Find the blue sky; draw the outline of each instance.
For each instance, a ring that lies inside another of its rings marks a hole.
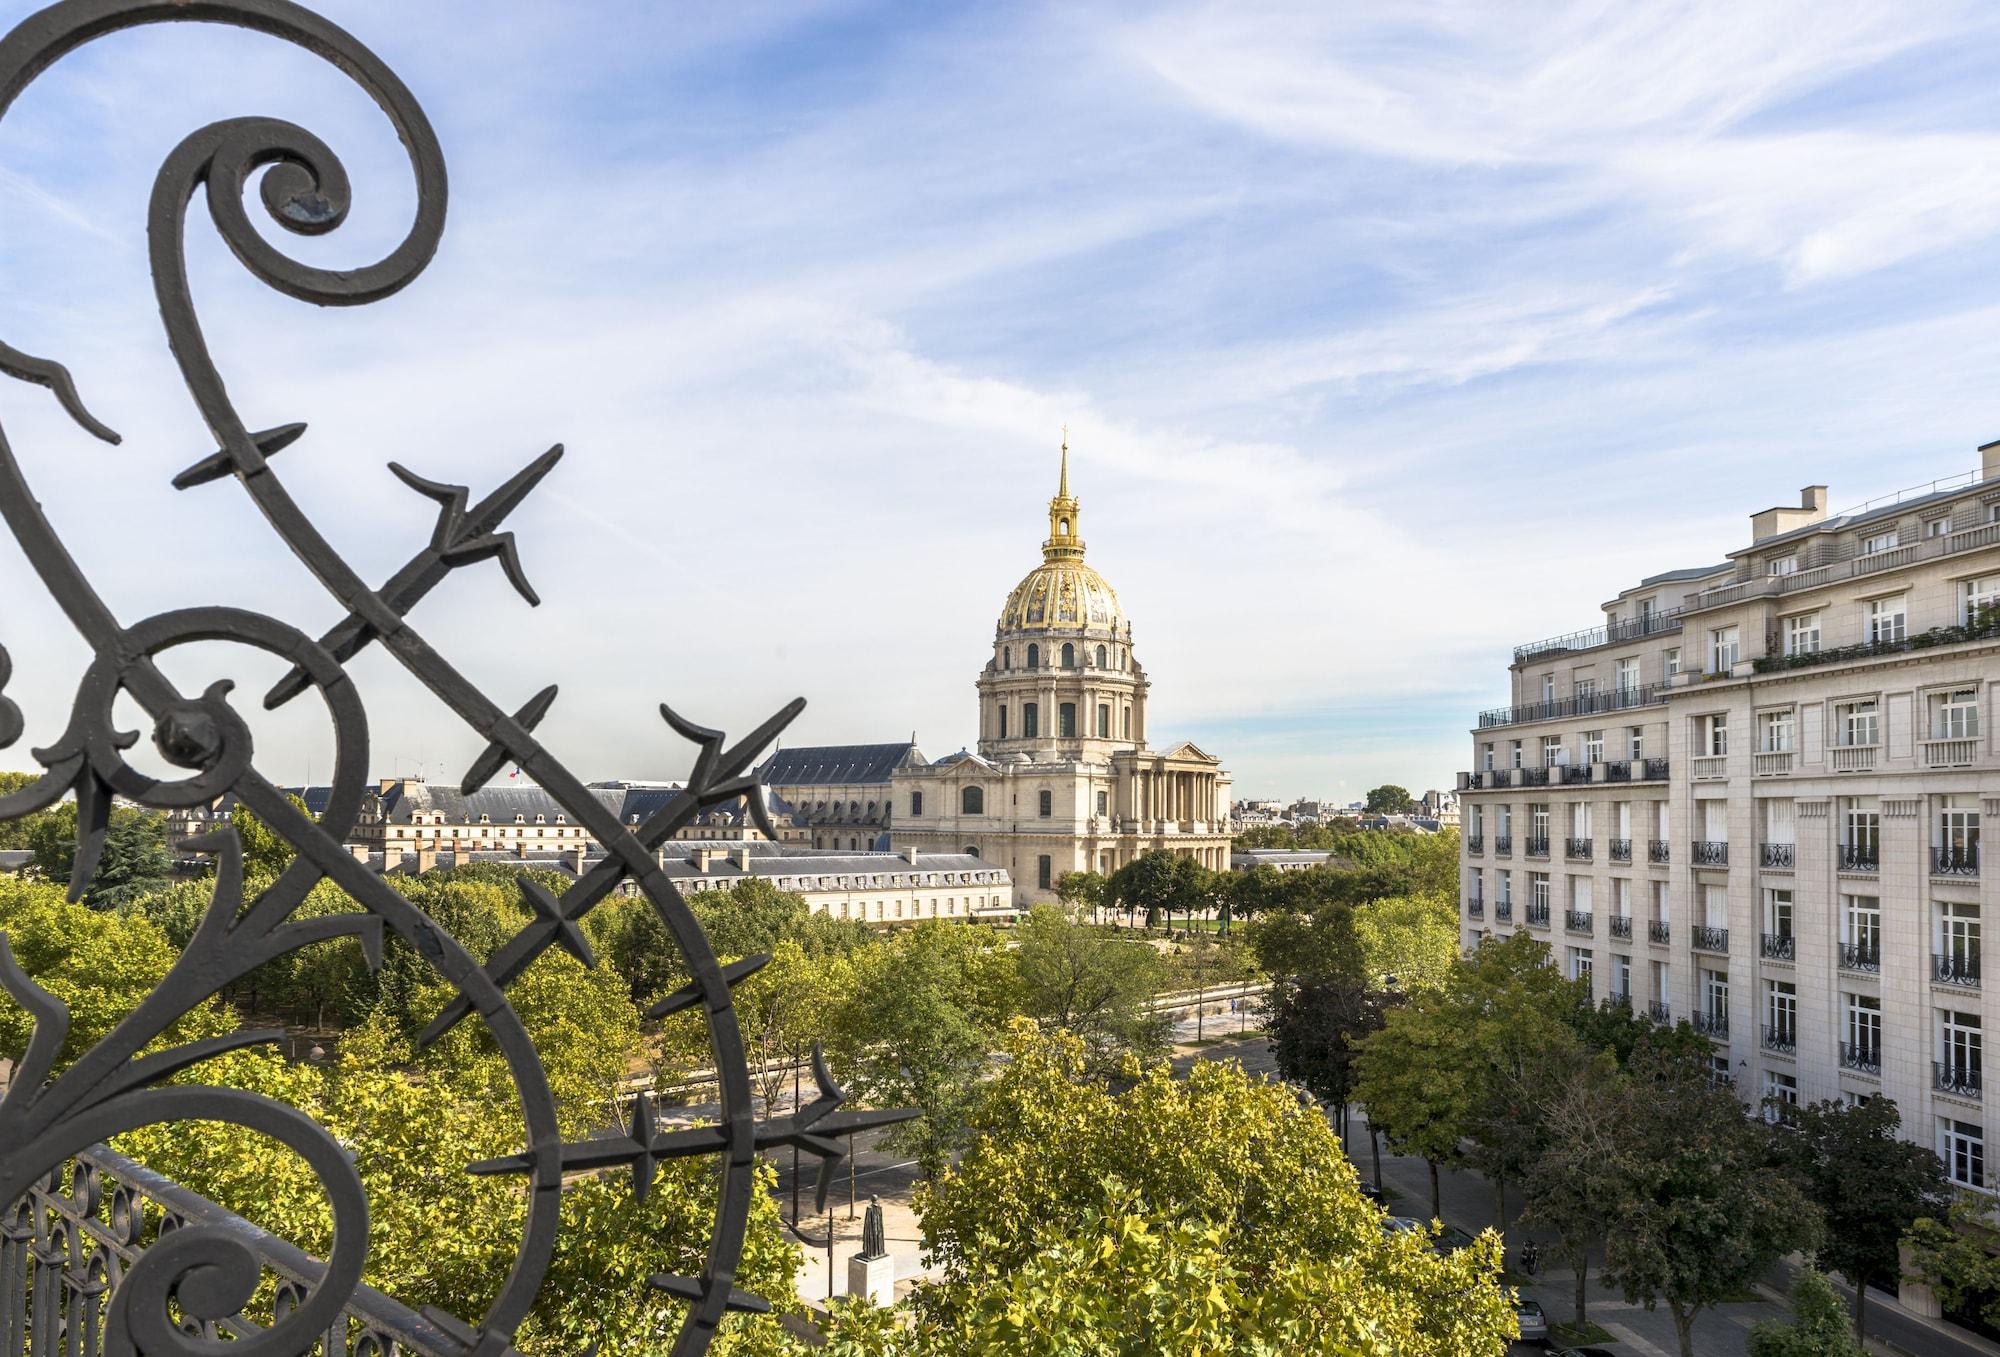
[[[1381,780],[1438,786],[1467,761],[1472,714],[1502,700],[1512,644],[1593,624],[1600,603],[1645,573],[1721,559],[1754,511],[1824,480],[1837,506],[1969,468],[1999,429],[2000,290],[1991,262],[2000,205],[2000,40],[1993,11],[1944,5],[645,5],[327,1],[328,12],[388,58],[428,106],[452,163],[452,217],[438,262],[407,293],[370,309],[318,313],[259,289],[196,222],[189,268],[214,348],[251,425],[311,424],[280,469],[363,573],[384,578],[429,534],[431,511],[383,469],[390,458],[482,492],[556,440],[570,455],[515,521],[543,608],[526,610],[491,567],[458,573],[416,615],[426,635],[509,706],[560,681],[546,740],[588,776],[672,776],[686,759],[651,713],[661,699],[708,723],[743,730],[795,693],[811,700],[795,742],[918,738],[934,757],[973,738],[973,682],[1004,594],[1036,560],[1064,421],[1092,560],[1120,591],[1154,682],[1152,730],[1220,753],[1245,794],[1353,796]],[[293,117],[341,151],[356,182],[356,212],[339,233],[285,247],[314,262],[369,262],[402,235],[413,195],[392,134],[336,73],[267,39],[194,28],[115,36],[46,73],[0,126],[0,338],[65,363],[124,446],[88,442],[35,387],[0,388],[0,418],[48,509],[123,618],[206,600],[264,608],[316,632],[335,615],[228,483],[176,495],[168,477],[210,448],[162,344],[145,274],[143,207],[158,162],[193,127],[246,112]],[[84,658],[12,547],[0,548],[0,625],[30,729],[12,762],[59,731]],[[375,772],[457,776],[480,743],[374,654],[354,665],[372,714]],[[286,779],[326,773],[326,734],[304,705],[256,723],[263,766]],[[260,662],[206,649],[175,657],[184,684],[265,675]]]

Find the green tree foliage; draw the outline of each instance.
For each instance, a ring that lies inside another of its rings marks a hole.
[[[1855,1107],[1824,1101],[1794,1111],[1789,1134],[1773,1138],[1778,1161],[1800,1178],[1808,1195],[1825,1215],[1825,1236],[1818,1253],[1819,1263],[1841,1274],[1855,1289],[1854,1329],[1857,1337],[1865,1336],[1865,1300],[1868,1284],[1898,1276],[1898,1243],[1919,1217],[1935,1217],[1947,1212],[1953,1194],[1942,1161],[1932,1150],[1899,1137],[1900,1117],[1893,1101],[1879,1096]]]
[[[1015,1013],[1017,981],[1013,959],[990,928],[942,921],[926,921],[852,955],[852,984],[833,1020],[831,1047],[859,1096],[874,1105],[916,1107],[923,1115],[892,1130],[886,1143],[915,1159],[926,1176],[940,1172],[962,1140],[967,1115],[1004,1023]]]
[[[109,817],[101,859],[82,899],[95,909],[118,909],[167,886],[174,865],[165,845],[165,817],[161,813],[116,806]],[[77,849],[77,809],[74,800],[60,804],[31,819],[27,847],[34,855],[31,865],[43,879],[67,887]]]
[[[753,1073],[768,1114],[795,1076],[795,1067],[809,1060],[816,1044],[829,1040],[836,1004],[849,983],[847,958],[839,954],[809,955],[797,941],[784,937],[773,946],[770,962],[734,989],[734,1001]]]
[[[916,1328],[889,1347],[872,1338],[852,1343],[838,1320],[833,1351],[914,1357],[1160,1353],[1267,1356],[1308,1352],[1396,1357],[1499,1357],[1513,1328],[1510,1307],[1497,1281],[1498,1242],[1489,1234],[1472,1248],[1442,1258],[1420,1236],[1385,1233],[1320,1113],[1229,1064],[1203,1062],[1183,1081],[1157,1065],[1116,1096],[1086,1076],[1087,1053],[1075,1039],[1017,1024],[1007,1039],[1007,1059],[979,1102],[976,1138],[957,1166],[919,1192],[918,1211],[943,1279],[918,1291]]]
[[[1309,912],[1286,910],[1259,916],[1244,927],[1243,936],[1263,973],[1274,978],[1344,976],[1361,981],[1367,969],[1352,907],[1345,904],[1325,904]]]
[[[1614,1147],[1621,1180],[1616,1228],[1607,1237],[1605,1278],[1632,1302],[1669,1307],[1683,1357],[1694,1357],[1693,1326],[1701,1313],[1754,1283],[1779,1257],[1818,1243],[1819,1213],[1788,1175],[1771,1171],[1768,1127],[1746,1116],[1734,1093],[1713,1084],[1704,1070],[1663,1058],[1647,1058],[1625,1079]]]
[[[1164,850],[1152,850],[1119,868],[1109,877],[1105,892],[1106,902],[1143,915],[1147,928],[1159,928],[1177,912],[1188,916],[1204,905],[1213,889],[1209,870],[1188,856]]]
[[[781,940],[791,939],[811,956],[846,952],[867,944],[876,936],[860,921],[838,920],[811,912],[802,895],[778,890],[763,877],[742,878],[726,891],[704,892],[689,900],[689,909],[701,923],[717,956],[726,960],[770,953]],[[591,937],[629,984],[633,998],[647,1006],[690,982],[676,941],[648,900],[631,896],[600,908],[589,918]]]
[[[1057,897],[1073,910],[1093,910],[1106,902],[1107,878],[1095,872],[1083,871],[1072,871],[1062,874],[1056,881]]]
[[[1805,1267],[1795,1277],[1789,1294],[1793,1318],[1790,1322],[1767,1320],[1754,1325],[1749,1338],[1749,1357],[1863,1357],[1863,1349],[1852,1334],[1840,1298],[1825,1273]]]
[[[1367,976],[1373,985],[1394,987],[1413,993],[1439,990],[1447,984],[1461,955],[1459,918],[1455,898],[1443,894],[1426,893],[1388,897],[1372,901],[1354,910],[1353,923]]]
[[[1975,1311],[1988,1326],[2000,1327],[2000,1234],[1990,1224],[1990,1201],[1980,1193],[1959,1192],[1943,1214],[1917,1219],[1907,1238],[1914,1273],[1933,1289],[1948,1312]]]
[[[245,876],[250,881],[275,878],[289,866],[297,854],[291,845],[260,820],[245,806],[239,803],[231,809],[231,825],[236,830],[242,850]],[[312,818],[304,802],[298,797],[288,795],[286,799],[300,814]]]
[[[1016,944],[1012,959],[1018,976],[1020,1012],[1048,1031],[1067,1030],[1083,1041],[1099,1074],[1114,1072],[1127,1055],[1157,1056],[1165,1047],[1170,1021],[1150,1008],[1161,988],[1165,968],[1153,946],[1072,921],[1058,908],[1037,905],[1014,929]]]
[[[34,823],[48,812],[39,812],[14,820],[0,821],[0,850],[22,851],[31,848],[30,834]],[[0,797],[12,795],[39,780],[38,774],[13,771],[0,771]]]
[[[1591,1055],[1571,1047],[1549,1053],[1541,1068],[1509,1089],[1533,1131],[1523,1141],[1521,1157],[1526,1199],[1525,1222],[1555,1231],[1561,1255],[1574,1272],[1573,1319],[1578,1328],[1586,1325],[1589,1269],[1593,1253],[1602,1249],[1622,1200],[1624,1181],[1617,1151],[1619,1130],[1615,1120],[1624,1113],[1622,1078],[1615,1060],[1602,1052]]]
[[[1354,1095],[1356,1058],[1361,1042],[1384,1026],[1387,1009],[1401,1001],[1401,996],[1374,991],[1347,975],[1287,977],[1273,982],[1266,1025],[1276,1066],[1283,1077],[1301,1086],[1326,1105],[1339,1108],[1339,1133],[1344,1144],[1348,1141],[1348,1109]]]
[[[1393,784],[1383,784],[1367,792],[1364,799],[1364,808],[1370,815],[1391,815],[1408,814],[1414,810],[1415,802],[1405,787]]]

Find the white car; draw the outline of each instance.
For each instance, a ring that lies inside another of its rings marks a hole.
[[[1532,1299],[1520,1298],[1515,1303],[1520,1339],[1530,1341],[1547,1341],[1550,1331],[1546,1315],[1540,1304]]]

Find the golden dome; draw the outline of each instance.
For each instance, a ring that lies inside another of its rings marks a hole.
[[[1099,573],[1084,563],[1084,543],[1080,535],[1079,503],[1069,492],[1067,476],[1067,444],[1065,432],[1059,490],[1050,502],[1049,519],[1050,535],[1043,545],[1044,562],[1019,582],[1006,599],[997,628],[1004,633],[1077,629],[1121,637],[1127,626],[1115,591]]]

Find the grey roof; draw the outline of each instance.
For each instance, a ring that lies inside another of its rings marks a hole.
[[[720,840],[707,842],[685,841],[674,843],[662,866],[668,878],[676,880],[702,879],[731,882],[752,877],[874,876],[977,871],[1005,874],[1004,864],[966,854],[921,854],[914,865],[901,852],[843,853],[766,843]],[[437,868],[481,864],[503,864],[527,869],[559,871],[575,876],[574,854],[543,851],[519,855],[509,850],[444,851],[434,855]],[[412,874],[417,870],[418,854],[404,851],[392,870]],[[695,864],[695,851],[705,848],[717,850],[706,871]],[[586,866],[604,855],[594,843],[583,851]],[[748,848],[749,870],[738,865],[733,855]],[[371,854],[368,866],[383,871],[383,854]]]
[[[0,850],[0,871],[10,872],[20,870],[33,861],[34,853],[29,850]]]
[[[406,779],[391,786],[382,796],[384,821],[407,825],[417,813],[444,815],[447,823],[466,824],[480,823],[482,815],[492,824],[531,823],[569,823],[569,814],[552,794],[537,786],[502,786],[486,788],[467,796],[454,787]],[[679,788],[660,786],[606,786],[589,788],[592,795],[624,824],[643,822],[678,794]],[[704,811],[694,824],[741,824],[749,815],[742,798]],[[767,793],[767,803],[774,821],[784,820],[801,827],[806,822],[796,809],[779,796]]]
[[[906,767],[921,766],[926,762],[914,742],[837,746],[805,746],[775,751],[757,770],[758,779],[768,785],[796,786],[888,783],[894,773]]]
[[[1694,567],[1672,570],[1645,577],[1641,581],[1639,587],[1643,588],[1657,584],[1698,579],[1734,568],[1726,561],[1721,564],[1707,567]]]

